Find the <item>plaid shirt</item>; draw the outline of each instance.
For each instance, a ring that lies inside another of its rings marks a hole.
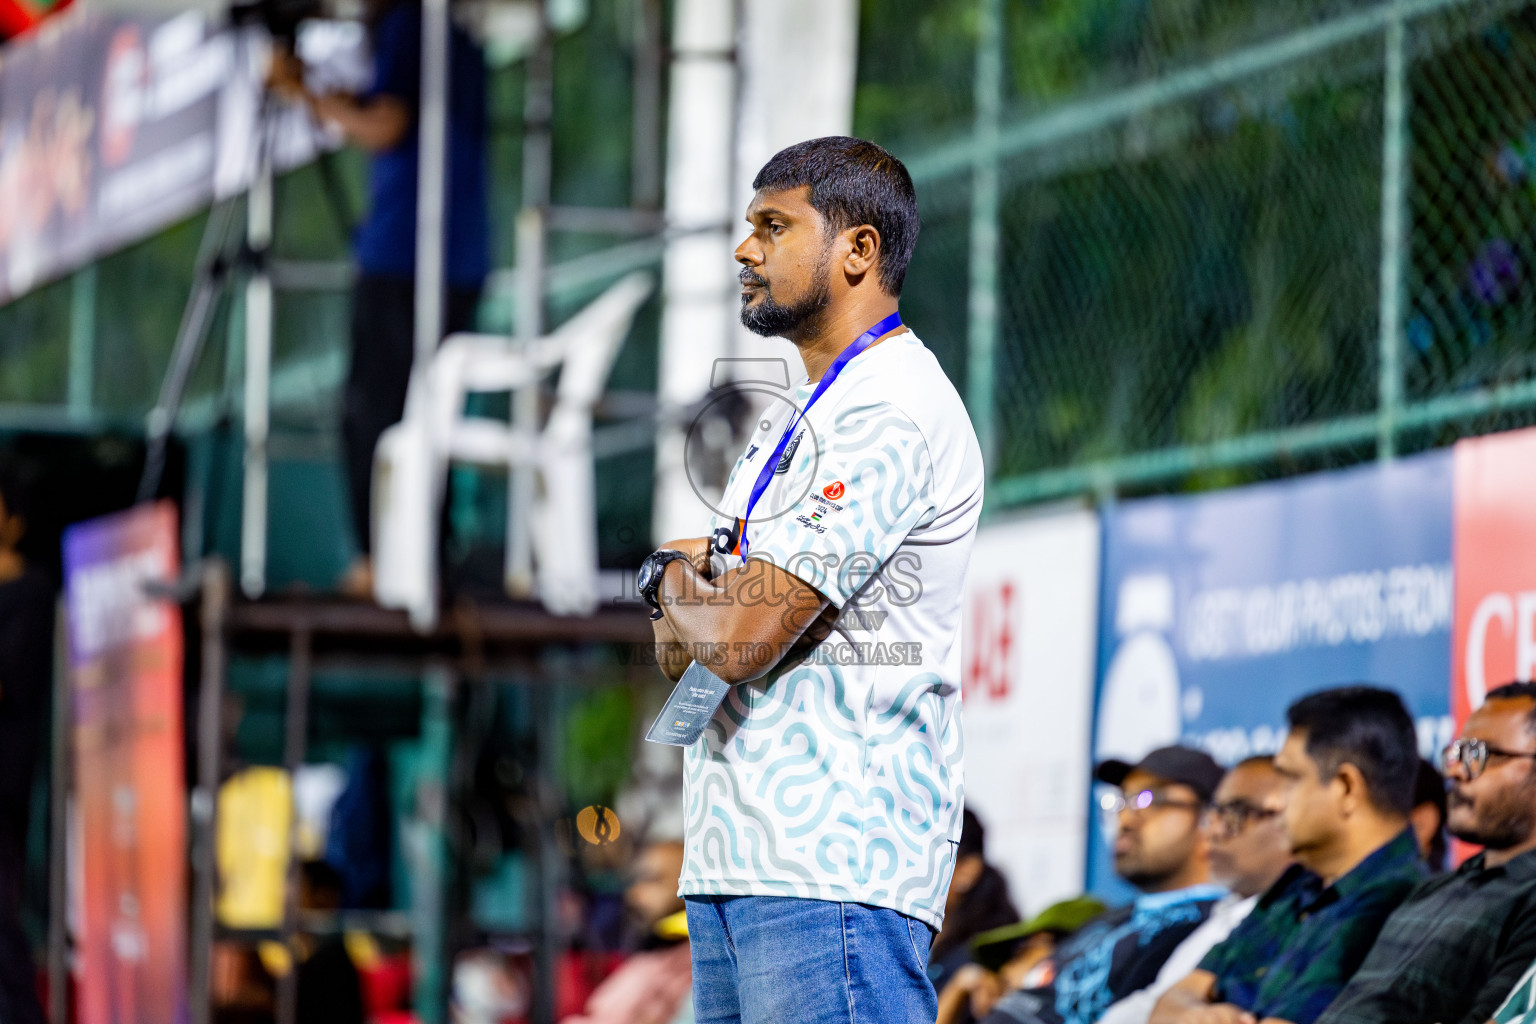
[[[1206,956],[1199,968],[1216,975],[1216,1001],[1234,1004],[1261,1019],[1274,1017],[1298,1024],[1313,1024],[1335,998],[1364,960],[1385,920],[1426,874],[1413,832],[1406,830],[1366,858],[1332,885],[1324,888],[1318,876],[1297,866],[1290,869],[1264,896],[1249,918]]]
[[[1536,957],[1536,850],[1519,855],[1501,867],[1488,868],[1482,854],[1468,860],[1457,871],[1425,882],[1388,919],[1373,950],[1340,996],[1320,1019],[1318,1024],[1398,1024],[1405,1021],[1432,1021],[1444,1024],[1482,1024],[1492,1018]]]

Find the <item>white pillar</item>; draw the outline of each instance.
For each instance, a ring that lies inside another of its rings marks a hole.
[[[753,196],[751,180],[776,152],[801,140],[852,133],[858,30],[858,0],[743,0],[739,58],[742,91],[737,144],[734,222],[745,230],[741,217]],[[781,358],[787,361],[792,381],[804,373],[794,346],[781,339],[764,339],[745,330],[737,321],[733,328],[735,356],[746,358]]]
[[[713,361],[728,354],[736,279],[727,224],[740,218],[732,202],[736,75],[732,52],[735,42],[735,5],[725,0],[678,0],[675,13],[665,209],[669,229],[680,233],[666,248],[663,273],[664,302],[658,392],[663,417],[657,436],[653,540],[658,544],[673,538],[701,536],[708,530],[708,508],[692,493],[684,458],[689,407],[708,392]]]
[[[739,292],[732,252],[746,230],[743,218],[756,172],[780,148],[805,139],[851,132],[857,39],[857,2],[848,0],[679,0],[676,11],[665,210],[672,231],[690,231],[669,243],[664,263],[664,306],[658,392],[665,419],[658,433],[654,541],[705,535],[710,510],[692,489],[684,461],[688,419],[682,412],[708,394],[715,360],[728,357],[785,358],[792,378],[804,371],[790,343],[751,335],[738,325]]]

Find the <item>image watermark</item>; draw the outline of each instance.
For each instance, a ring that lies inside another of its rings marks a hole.
[[[789,515],[810,534],[823,535],[844,511],[844,482],[820,480],[821,443],[805,413],[812,392],[796,389],[785,359],[718,359],[711,367],[711,392],[695,413],[685,436],[685,473],[694,495],[714,516],[708,548],[716,560],[709,566],[693,555],[699,575],[686,574],[656,597],[663,611],[695,606],[751,608],[754,615],[778,615],[785,632],[801,638],[786,651],[782,645],[753,642],[701,642],[682,645],[635,644],[620,653],[624,664],[675,665],[683,652],[696,664],[716,670],[747,669],[749,677],[769,669],[810,664],[838,667],[873,665],[916,666],[922,664],[922,643],[883,636],[892,615],[916,604],[923,595],[922,562],[917,551],[899,550],[884,562],[868,551],[841,555],[825,551],[757,552],[747,563],[722,569],[717,556],[738,554],[740,520],[758,526]],[[629,577],[628,599],[643,606],[635,576]],[[765,485],[748,515],[747,496],[760,481]],[[764,571],[758,560],[771,561],[781,572]]]
[[[922,643],[918,641],[855,641],[828,639],[810,648],[796,652],[784,659],[778,647],[760,642],[700,643],[684,645],[689,657],[703,666],[716,670],[734,666],[752,669],[766,669],[781,659],[788,665],[816,664],[843,667],[870,665],[918,666],[922,664]],[[665,659],[659,645],[636,644],[621,649],[621,663],[628,665],[658,665],[677,656],[670,651]]]
[[[804,475],[804,484],[787,490],[770,488],[752,512],[753,521],[761,523],[777,519],[799,506],[808,495],[819,466],[820,446],[815,432],[795,398],[786,359],[716,359],[712,367],[710,396],[694,417],[685,435],[684,464],[689,485],[701,502],[718,518],[731,521],[736,514],[721,507],[729,475],[728,465],[734,465],[741,452],[739,434],[747,435],[745,469],[754,473],[773,453],[785,428],[797,424],[775,468],[775,475],[786,473],[793,458],[802,450],[811,456],[810,472]]]

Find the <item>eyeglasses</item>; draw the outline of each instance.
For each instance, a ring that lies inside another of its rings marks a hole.
[[[1277,810],[1258,807],[1243,801],[1239,800],[1225,803],[1213,804],[1209,809],[1210,820],[1221,835],[1236,836],[1242,833],[1251,822],[1266,820],[1278,816],[1281,812]]]
[[[1490,757],[1523,758],[1536,759],[1536,752],[1521,752],[1504,750],[1490,746],[1486,741],[1475,739],[1460,739],[1452,742],[1443,749],[1442,756],[1443,767],[1448,771],[1453,765],[1459,765],[1465,770],[1468,781],[1474,780],[1482,774]]]
[[[1101,811],[1108,815],[1118,815],[1122,813],[1141,814],[1166,808],[1188,809],[1198,811],[1205,806],[1197,801],[1184,801],[1171,798],[1159,791],[1148,789],[1129,795],[1116,791],[1107,791],[1102,794],[1099,801]]]

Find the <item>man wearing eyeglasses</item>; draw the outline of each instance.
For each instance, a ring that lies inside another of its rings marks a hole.
[[[1036,967],[1031,987],[1011,992],[1000,999],[982,1024],[1092,1024],[1113,1002],[1152,983],[1173,950],[1204,922],[1225,890],[1209,883],[1209,847],[1200,823],[1224,771],[1205,753],[1181,746],[1155,750],[1134,767],[1120,760],[1099,764],[1095,777],[1120,789],[1103,807],[1119,821],[1113,851],[1116,873],[1142,892],[1131,905],[1111,911],[1090,922],[1059,947],[1051,960]]]
[[[1484,848],[1455,871],[1423,883],[1387,921],[1373,949],[1349,984],[1323,1015],[1317,1024],[1384,1024],[1409,1021],[1480,1024],[1499,1012],[1498,1020],[1526,1020],[1500,1007],[1536,956],[1536,684],[1514,683],[1491,691],[1444,753],[1445,771],[1450,781],[1448,829],[1453,836]]]
[[[1146,1024],[1160,995],[1196,969],[1205,955],[1252,912],[1261,894],[1271,887],[1292,862],[1289,840],[1283,827],[1284,783],[1274,767],[1273,756],[1255,756],[1230,769],[1218,787],[1206,817],[1211,877],[1231,890],[1213,908],[1208,919],[1174,950],[1151,985],[1116,1002],[1099,1019],[1097,1024]]]
[[[1297,862],[1261,898],[1253,913],[1190,974],[1161,998],[1151,1024],[1251,1024],[1258,1020],[1311,1024],[1328,1007],[1366,957],[1384,921],[1426,874],[1414,833],[1408,826],[1418,762],[1415,727],[1400,698],[1392,691],[1354,685],[1306,696],[1287,709],[1289,732],[1274,765],[1286,782],[1284,827]],[[1441,1019],[1411,1015],[1397,1018],[1398,1024]]]

